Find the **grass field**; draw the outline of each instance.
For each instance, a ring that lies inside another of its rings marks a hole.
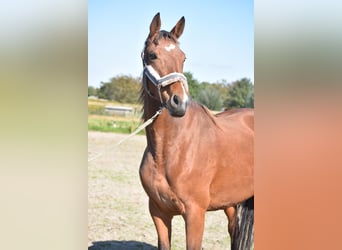
[[[141,117],[142,116],[140,104],[125,104],[98,99],[88,99],[88,131],[92,131],[111,132],[128,134],[133,132],[142,122]],[[130,107],[133,108],[133,113],[126,115],[111,114],[105,111],[105,105]],[[144,134],[143,130],[140,134]]]

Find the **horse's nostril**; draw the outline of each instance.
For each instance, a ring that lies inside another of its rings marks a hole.
[[[178,105],[180,101],[179,102],[179,98],[176,94],[175,96],[174,94],[173,99],[174,104]]]
[[[172,116],[181,117],[184,115],[187,107],[187,101],[184,102],[181,98],[180,96],[176,95],[172,95],[169,102],[168,101],[169,106],[168,110]]]

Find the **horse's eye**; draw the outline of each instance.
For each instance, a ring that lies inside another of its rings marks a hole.
[[[154,60],[157,59],[157,55],[155,53],[151,53],[150,55],[149,53],[149,58],[150,60]]]

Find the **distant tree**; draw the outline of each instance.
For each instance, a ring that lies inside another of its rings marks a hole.
[[[212,87],[204,87],[200,92],[198,96],[198,102],[206,106],[210,109],[213,110],[217,110],[217,111],[222,109],[222,105],[223,103],[219,91]]]
[[[220,94],[222,100],[226,100],[228,97],[229,85],[225,79],[220,80],[222,81],[218,81],[215,83],[211,84],[211,86],[217,90]]]
[[[121,76],[114,77],[110,79],[110,82],[101,83],[101,86],[98,94],[100,98],[117,101],[123,103],[137,103],[139,98],[140,89],[141,85],[139,79],[129,76],[125,75],[121,75]]]
[[[186,76],[188,84],[189,90],[189,92],[192,98],[193,99],[197,100],[198,95],[200,91],[200,84],[197,79],[194,78],[192,73],[190,72],[184,72],[185,77]]]
[[[252,80],[245,78],[241,78],[243,79],[234,82],[229,86],[228,95],[227,99],[224,101],[224,105],[228,108],[233,108],[254,107],[254,86],[251,81]]]
[[[194,78],[193,73],[189,72],[184,72],[188,82],[189,90],[191,97],[198,102],[206,105],[209,109],[216,110],[221,110],[223,106],[228,108],[237,107],[254,107],[254,86],[250,80],[246,78],[243,78],[230,84],[224,79],[215,83],[201,82]],[[140,95],[141,79],[125,75],[122,75],[111,78],[109,82],[101,82],[101,86],[97,89],[91,86],[88,86],[88,96],[94,95],[98,97],[123,103],[137,103]]]
[[[88,86],[88,96],[97,96],[97,89],[96,88],[92,86]]]
[[[246,99],[248,99],[246,107],[254,108],[254,85],[252,84],[251,88],[251,92],[249,97]]]

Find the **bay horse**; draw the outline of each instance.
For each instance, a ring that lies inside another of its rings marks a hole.
[[[249,249],[253,246],[254,222],[254,185],[253,181],[254,149],[254,111],[250,109],[242,109],[232,110],[214,115],[204,106],[197,103],[191,99],[186,78],[183,74],[184,52],[180,49],[178,41],[183,32],[185,24],[185,17],[181,18],[170,32],[160,29],[161,25],[160,14],[156,13],[150,25],[150,30],[142,54],[142,59],[144,67],[141,96],[143,104],[143,117],[145,121],[153,116],[157,117],[146,129],[147,146],[143,155],[139,172],[142,185],[149,198],[149,210],[158,234],[158,249],[169,250],[171,239],[171,223],[173,216],[180,215],[184,218],[186,231],[186,250],[197,250],[201,249],[206,211],[219,210],[224,210],[228,218],[228,231],[231,237],[231,249]]]

